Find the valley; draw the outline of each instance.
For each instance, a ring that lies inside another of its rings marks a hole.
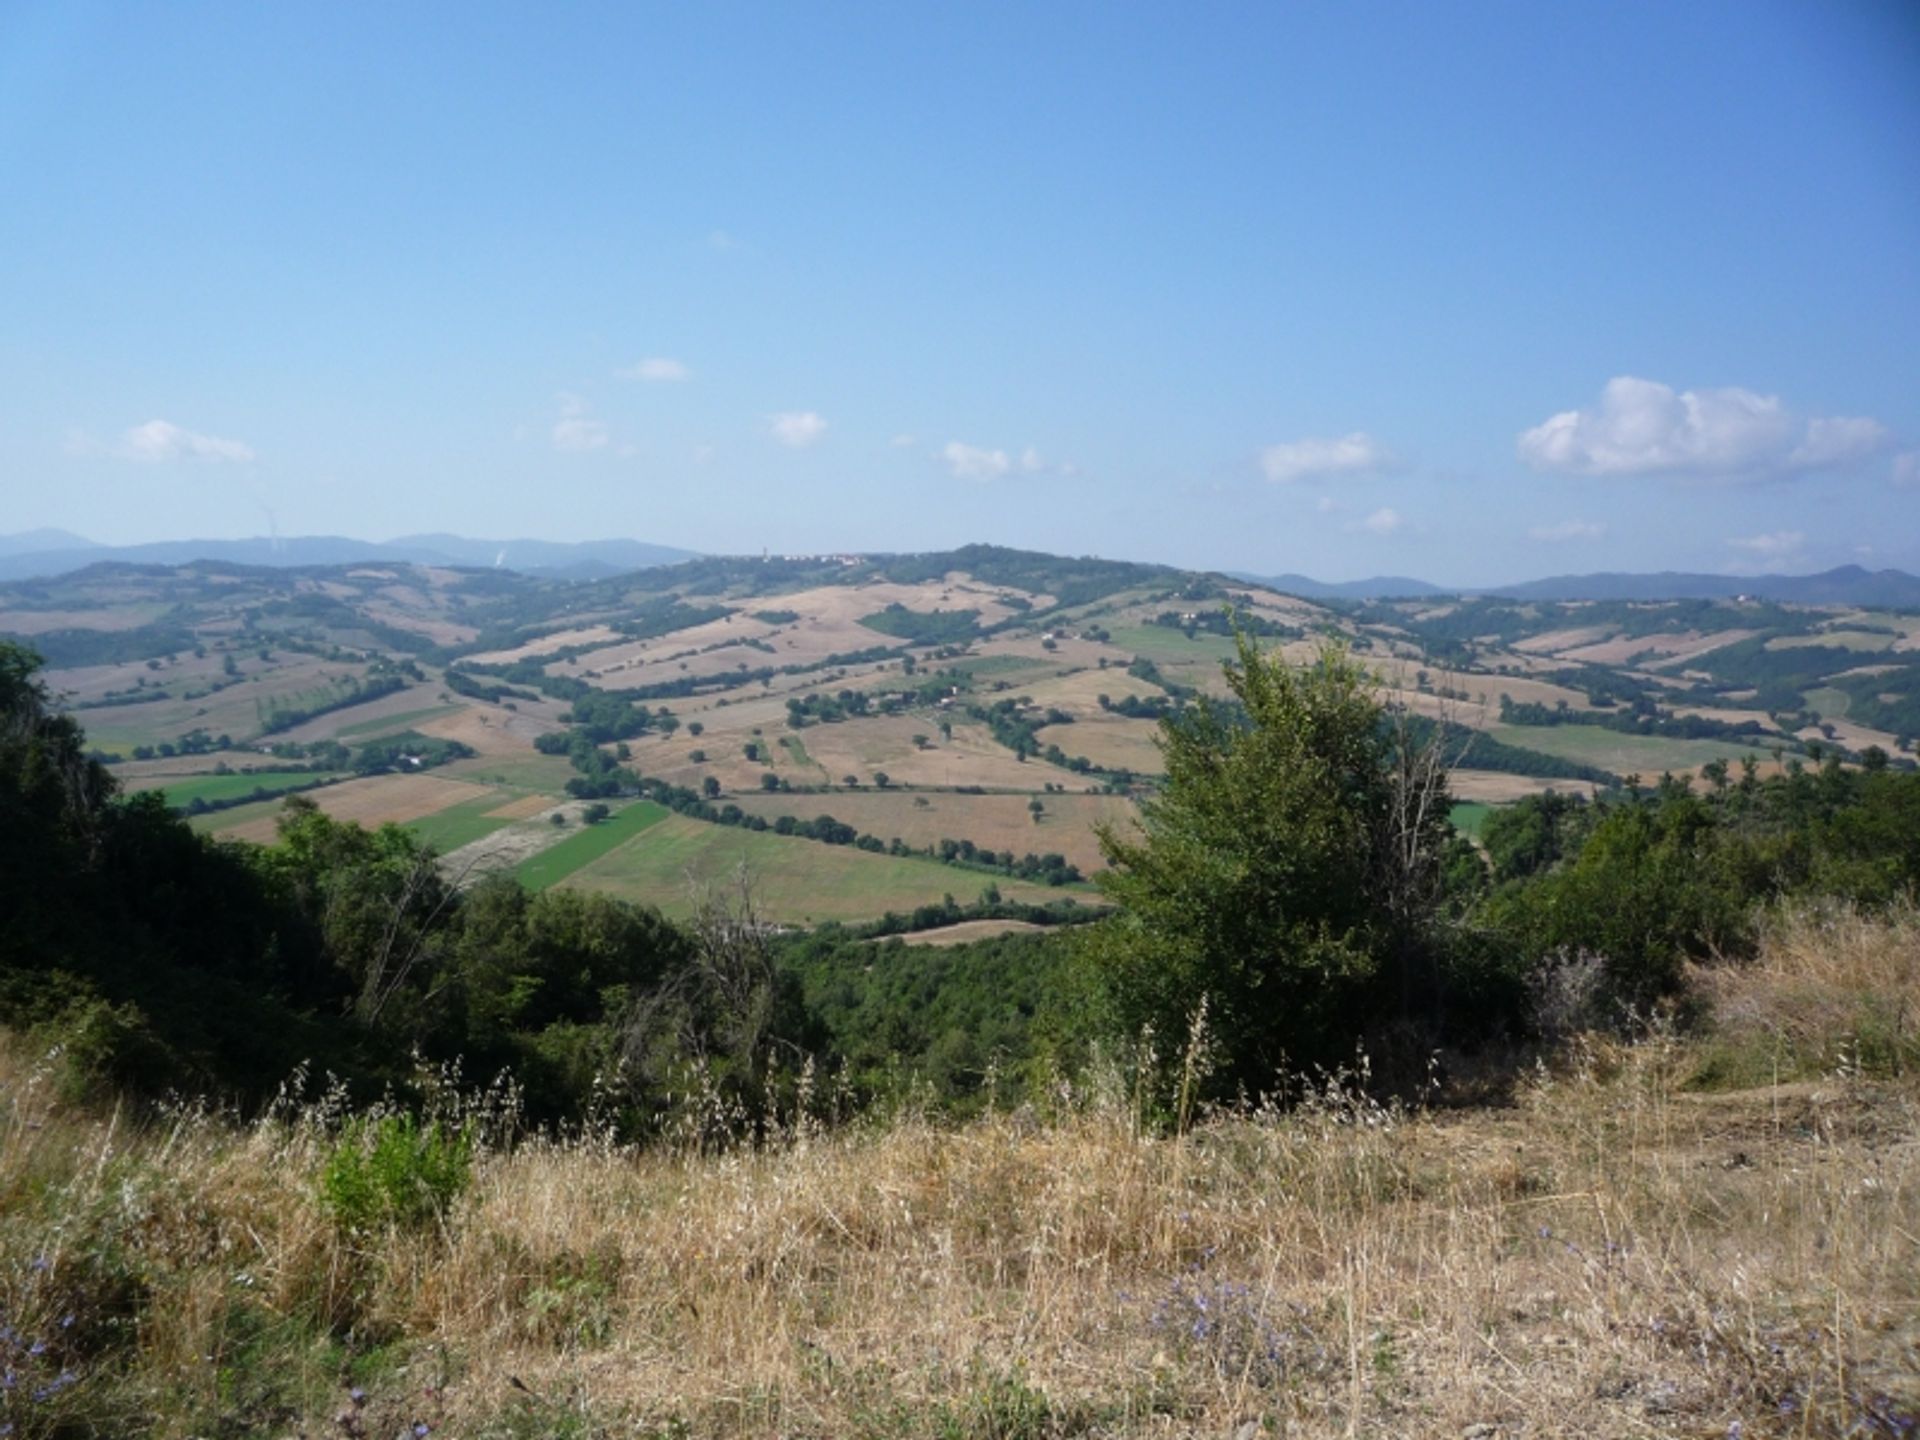
[[[1562,601],[1480,597],[1309,600],[1220,575],[977,546],[935,555],[699,559],[586,581],[405,562],[269,568],[209,560],[162,567],[113,563],[0,586],[0,628],[47,656],[47,681],[128,791],[157,790],[206,834],[268,844],[286,793],[304,793],[334,818],[412,829],[463,879],[507,868],[531,885],[578,887],[687,914],[696,891],[746,869],[768,919],[786,926],[865,921],[954,898],[1098,906],[1099,824],[1125,832],[1159,781],[1158,721],[1203,696],[1221,697],[1234,624],[1302,663],[1328,641],[1348,647],[1370,667],[1384,694],[1445,747],[1463,814],[1553,789],[1584,794],[1672,775],[1714,785],[1828,751],[1910,764],[1920,719],[1920,621],[1902,612],[1744,600]]]

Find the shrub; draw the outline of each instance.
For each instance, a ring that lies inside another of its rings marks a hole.
[[[411,1228],[438,1221],[468,1185],[471,1176],[472,1138],[468,1128],[453,1130],[433,1121],[421,1127],[410,1114],[392,1114],[351,1121],[329,1154],[320,1179],[321,1200],[339,1227],[350,1233],[363,1233],[389,1226]]]

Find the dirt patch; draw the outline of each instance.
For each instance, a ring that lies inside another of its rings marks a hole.
[[[527,795],[486,812],[487,817],[514,820],[524,819],[539,815],[554,807],[555,802],[550,797],[539,795]]]
[[[539,716],[485,704],[468,706],[460,711],[423,721],[416,727],[422,734],[467,744],[483,756],[522,755],[532,753],[534,738],[561,727],[556,722]]]

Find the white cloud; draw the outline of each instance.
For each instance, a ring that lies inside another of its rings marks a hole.
[[[1679,391],[1658,382],[1623,376],[1610,379],[1594,407],[1562,412],[1518,436],[1518,455],[1536,469],[1595,476],[1662,475],[1760,479],[1849,466],[1885,447],[1889,432],[1878,422],[1866,417],[1798,417],[1777,398],[1734,387]]]
[[[1004,450],[982,448],[951,440],[943,449],[941,454],[954,478],[977,481],[987,481],[1006,475],[1012,467],[1012,461]]]
[[[1345,507],[1332,496],[1320,496],[1316,503],[1316,509],[1319,514],[1325,515],[1337,513]]]
[[[1388,467],[1394,457],[1366,432],[1357,431],[1339,438],[1309,438],[1268,447],[1261,454],[1260,463],[1267,479],[1276,483],[1288,483],[1302,478],[1375,473]]]
[[[1552,543],[1574,541],[1598,540],[1606,534],[1607,528],[1603,523],[1575,519],[1548,525],[1532,527],[1528,532],[1529,538],[1534,541]]]
[[[591,415],[587,403],[578,396],[563,394],[558,397],[560,414],[551,431],[552,444],[556,450],[569,453],[584,453],[606,448],[610,438],[607,425]]]
[[[631,366],[615,371],[617,378],[653,383],[667,383],[685,381],[690,377],[690,370],[681,360],[667,357],[646,357]]]
[[[1037,448],[1030,445],[1022,448],[1017,455],[1003,449],[978,446],[955,440],[947,443],[938,453],[955,478],[982,482],[996,479],[1017,471],[1029,475],[1049,474],[1065,478],[1077,477],[1081,472],[1079,466],[1071,461],[1049,461]]]
[[[795,449],[807,448],[820,440],[828,427],[828,422],[816,412],[809,411],[780,412],[771,417],[770,428],[773,437],[782,444]]]
[[[1795,554],[1803,548],[1805,540],[1804,532],[1794,531],[1780,531],[1727,539],[1728,546],[1764,559],[1777,559]]]
[[[732,251],[741,248],[741,240],[724,229],[713,229],[708,234],[707,241],[710,248],[721,252]]]
[[[1920,450],[1909,450],[1896,455],[1893,460],[1891,473],[1894,484],[1901,487],[1920,486]]]
[[[1404,526],[1406,520],[1399,512],[1390,507],[1381,507],[1370,514],[1359,524],[1361,528],[1373,534],[1383,536],[1394,533]]]
[[[159,463],[182,460],[246,463],[256,460],[256,452],[244,442],[192,432],[165,420],[156,419],[130,428],[112,445],[100,446],[84,435],[75,436],[67,448],[75,454],[102,454],[139,463]]]
[[[903,432],[893,436],[890,443],[893,448],[905,449],[913,447],[917,442],[916,436],[910,433]]]

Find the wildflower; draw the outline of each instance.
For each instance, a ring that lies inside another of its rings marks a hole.
[[[366,1392],[362,1387],[354,1386],[349,1389],[349,1399],[356,1405],[363,1404],[366,1399]]]
[[[424,1440],[430,1433],[430,1426],[424,1421],[414,1423],[412,1427],[412,1434],[416,1440]]]

